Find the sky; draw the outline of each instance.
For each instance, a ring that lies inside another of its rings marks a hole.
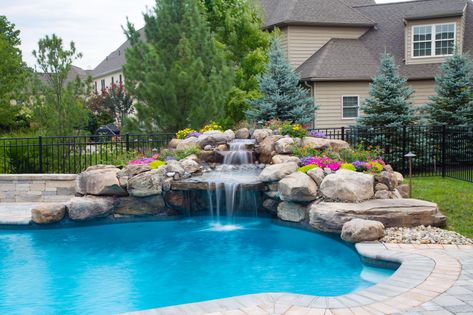
[[[8,20],[14,23],[21,32],[23,58],[30,66],[34,66],[34,58],[31,53],[37,46],[38,39],[54,33],[62,38],[67,43],[74,40],[77,50],[83,54],[83,58],[73,63],[85,69],[93,69],[109,54],[121,45],[126,39],[122,29],[126,22],[127,17],[138,29],[144,25],[143,12],[153,7],[155,0],[0,0],[0,14],[6,16]],[[398,2],[403,0],[377,0],[377,3]]]

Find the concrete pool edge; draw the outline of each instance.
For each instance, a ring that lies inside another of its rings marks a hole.
[[[432,249],[427,246],[420,246],[416,249],[413,245],[404,247],[386,245],[378,242],[357,244],[356,249],[361,256],[370,259],[400,263],[399,269],[389,278],[369,288],[345,295],[333,297],[322,297],[285,293],[266,293],[242,296],[141,311],[127,313],[127,315],[176,314],[212,314],[217,315],[226,314],[328,314],[324,311],[329,310],[334,314],[389,314],[402,312],[423,304],[434,299],[452,287],[460,275],[462,267],[458,260],[446,254]]]

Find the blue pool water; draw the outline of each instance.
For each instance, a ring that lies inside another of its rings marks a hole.
[[[393,270],[373,268],[363,265],[355,251],[343,243],[324,235],[272,224],[270,220],[260,219],[239,219],[230,225],[217,225],[207,218],[193,218],[180,221],[135,223],[57,229],[25,231],[0,231],[0,314],[111,314],[240,295],[267,292],[284,292],[328,296],[344,294],[370,286],[392,274]]]

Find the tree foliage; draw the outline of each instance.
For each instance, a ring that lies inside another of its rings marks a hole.
[[[431,97],[429,102],[424,108],[427,114],[427,118],[431,124],[436,125],[456,126],[463,125],[473,125],[473,65],[471,59],[466,55],[462,55],[457,52],[447,59],[440,69],[440,73],[436,78],[436,95]]]
[[[125,118],[134,111],[133,104],[133,100],[129,94],[125,90],[124,86],[121,84],[111,84],[113,85],[104,92],[104,103],[105,107],[110,115],[118,126],[118,127],[122,127],[126,120]]]
[[[73,62],[83,56],[76,51],[74,42],[70,43],[68,48],[64,47],[62,39],[54,34],[51,36],[46,36],[38,41],[38,50],[32,51],[37,63],[40,71],[38,75],[42,76],[43,80],[39,82],[39,94],[36,100],[33,114],[39,128],[50,134],[59,135],[70,135],[84,128],[87,122],[87,113],[84,106],[85,100],[85,96],[90,94],[90,80],[87,82],[83,82],[78,78],[68,78]]]
[[[249,100],[252,108],[247,111],[247,115],[249,119],[257,121],[268,121],[272,119],[277,119],[290,122],[304,124],[312,122],[315,117],[315,111],[318,107],[314,105],[314,99],[308,96],[308,91],[299,85],[300,77],[294,70],[288,62],[282,49],[278,38],[273,38],[271,45],[271,49],[269,53],[269,62],[264,73],[258,77],[259,87],[263,96],[255,100]]]
[[[184,127],[198,128],[209,120],[220,120],[223,116],[223,108],[233,81],[231,71],[222,49],[213,36],[206,21],[202,4],[193,0],[156,0],[155,8],[144,15],[145,23],[143,39],[131,23],[128,23],[126,33],[132,45],[126,52],[126,63],[124,67],[124,74],[126,78],[126,89],[136,100],[137,117],[131,121],[143,130],[150,132],[157,131],[175,131]]]
[[[358,120],[357,125],[361,127],[399,127],[412,125],[416,120],[415,111],[410,100],[410,98],[415,91],[409,87],[405,78],[401,77],[393,57],[386,53],[381,56],[380,65],[377,76],[373,78],[369,88],[369,96],[360,107],[364,114]]]
[[[25,84],[28,73],[26,65],[23,61],[20,46],[21,42],[19,37],[20,31],[15,29],[15,25],[7,20],[6,16],[0,16],[0,131],[10,131],[20,126],[25,121],[22,117],[22,106],[19,105],[22,101]]]
[[[263,21],[261,11],[257,4],[252,0],[203,0],[206,10],[209,24],[211,29],[216,35],[217,40],[224,46],[227,58],[233,66],[235,75],[235,82],[227,100],[225,106],[225,124],[231,125],[244,119],[246,110],[249,109],[248,99],[255,99],[261,96],[258,89],[258,85],[257,76],[264,71],[267,60],[267,51],[269,48],[270,38],[270,34],[262,30]]]

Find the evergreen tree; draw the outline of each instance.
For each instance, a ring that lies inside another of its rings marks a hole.
[[[223,50],[219,47],[208,26],[203,13],[205,13],[201,3],[193,0],[157,0],[154,10],[145,14],[145,40],[142,40],[132,24],[128,23],[127,35],[133,45],[126,52],[126,63],[124,67],[124,74],[126,78],[126,89],[136,101],[137,117],[130,122],[149,132],[158,131],[166,131],[173,132],[184,127],[198,128],[206,122],[212,120],[220,120],[223,116],[223,107],[233,80],[231,71],[227,64]]]
[[[254,0],[202,0],[205,6],[210,27],[215,34],[218,41],[224,45],[227,58],[233,66],[235,75],[235,81],[225,105],[225,119],[224,123],[230,126],[244,119],[245,117],[245,111],[249,109],[248,99],[255,99],[261,96],[258,89],[258,85],[257,76],[264,71],[267,60],[267,51],[269,47],[271,34],[262,30],[263,21],[261,11]]]
[[[440,69],[440,73],[436,78],[436,95],[431,97],[429,102],[425,107],[429,122],[434,125],[458,126],[461,125],[473,125],[473,66],[471,60],[467,55],[463,55],[456,52],[453,56],[449,57],[442,65]]]
[[[416,116],[410,98],[415,91],[407,85],[407,80],[401,77],[393,57],[385,52],[380,59],[380,67],[369,88],[369,96],[362,105],[361,110],[365,113],[357,120],[357,126],[362,127],[399,127],[412,125],[416,120]]]
[[[269,53],[269,62],[264,73],[258,77],[259,86],[263,96],[258,99],[248,101],[253,106],[247,113],[248,118],[255,121],[267,121],[273,119],[286,120],[295,123],[306,124],[312,122],[315,117],[315,110],[318,108],[314,104],[313,98],[309,97],[307,91],[299,85],[300,77],[289,64],[281,47],[279,39],[275,37],[271,43],[271,49]]]

